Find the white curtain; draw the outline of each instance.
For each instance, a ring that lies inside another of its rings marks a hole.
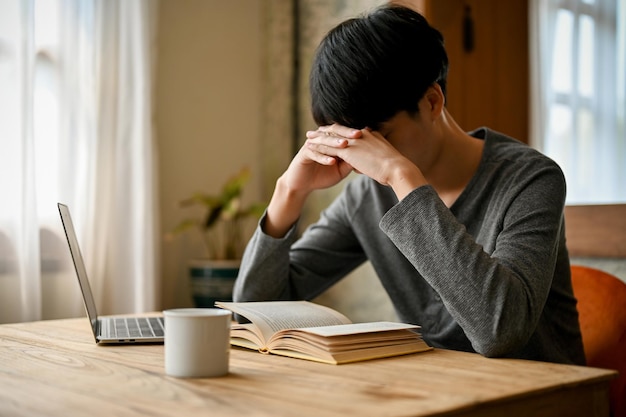
[[[84,310],[56,206],[56,202],[64,202],[70,207],[94,295],[101,314],[155,310],[158,301],[155,241],[157,235],[155,149],[152,128],[152,53],[156,3],[149,0],[0,0],[0,197],[0,322],[12,322],[82,315]]]
[[[569,204],[626,202],[626,92],[626,2],[619,0],[530,0],[531,102],[531,140],[534,145],[559,163],[567,179]]]

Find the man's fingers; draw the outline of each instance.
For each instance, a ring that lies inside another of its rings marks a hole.
[[[331,156],[338,156],[342,149],[347,148],[350,144],[350,140],[344,138],[328,137],[330,138],[322,137],[317,138],[308,139],[305,146],[309,149],[319,153]]]
[[[307,140],[306,146],[306,153],[305,157],[310,160],[323,165],[332,165],[337,162],[335,157],[329,154],[330,147],[327,147],[324,145],[317,144]],[[326,148],[326,151],[321,150]]]
[[[329,126],[322,126],[318,128],[317,132],[322,135],[333,137],[358,138],[362,136],[361,130],[351,128],[337,124],[334,124]],[[309,133],[311,132],[307,132],[307,138]]]
[[[326,150],[332,148],[337,149],[346,148],[349,144],[349,140],[346,138],[332,136],[322,135],[318,134],[307,139],[306,143],[308,147],[314,148],[323,153]]]

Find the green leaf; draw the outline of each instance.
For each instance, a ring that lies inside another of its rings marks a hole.
[[[224,185],[222,191],[222,202],[225,204],[235,198],[240,196],[243,188],[249,180],[251,175],[250,169],[246,167],[242,169],[239,173],[229,179]]]
[[[208,229],[212,227],[217,221],[220,217],[223,208],[222,204],[214,207],[208,212],[204,225],[205,229]]]
[[[192,196],[186,199],[181,201],[180,204],[183,207],[187,207],[195,205],[199,205],[204,206],[210,209],[221,204],[221,198],[214,196],[209,195],[204,193],[199,192],[192,195]]]
[[[182,221],[170,232],[174,235],[177,235],[186,231],[190,229],[194,228],[198,226],[198,222],[195,220],[190,219],[186,219]]]
[[[239,212],[238,217],[248,217],[252,216],[258,218],[263,214],[267,207],[267,205],[263,203],[252,203],[244,209]]]

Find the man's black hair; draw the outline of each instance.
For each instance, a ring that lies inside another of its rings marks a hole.
[[[313,118],[319,126],[336,123],[358,129],[368,127],[375,130],[401,110],[414,114],[418,111],[418,102],[433,83],[439,83],[445,95],[448,60],[441,33],[429,25],[425,18],[417,12],[405,7],[394,5],[387,5],[376,9],[368,15],[347,20],[329,32],[319,45],[310,73],[310,85]]]

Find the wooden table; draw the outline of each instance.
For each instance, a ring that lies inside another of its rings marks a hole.
[[[608,384],[615,371],[519,360],[489,359],[474,354],[436,349],[432,351],[406,356],[335,366],[235,349],[231,350],[230,374],[224,377],[209,379],[178,379],[164,375],[163,345],[98,346],[94,343],[87,318],[0,325],[0,416],[203,416],[450,416],[608,416]]]

